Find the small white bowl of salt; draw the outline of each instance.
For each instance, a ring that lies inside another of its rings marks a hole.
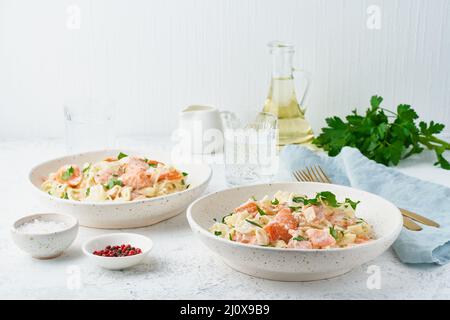
[[[72,244],[76,237],[78,232],[78,221],[74,217],[64,214],[44,213],[26,216],[16,221],[11,228],[11,234],[15,243],[19,248],[28,253],[34,258],[41,259],[51,259],[59,256]]]

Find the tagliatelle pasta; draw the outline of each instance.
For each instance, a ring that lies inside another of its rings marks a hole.
[[[372,228],[367,222],[355,216],[355,210],[358,203],[347,198],[344,202],[339,202],[334,194],[328,191],[317,193],[315,197],[311,198],[293,193],[278,191],[273,198],[265,197],[259,200],[252,198],[215,223],[210,229],[212,233],[225,239],[241,243],[282,248],[315,249],[343,248],[356,245],[370,241],[374,239]]]
[[[64,165],[55,172],[50,174],[41,186],[42,190],[53,196],[64,199],[93,202],[114,201],[131,201],[140,199],[151,198],[184,190],[190,186],[185,182],[188,174],[180,171],[173,167],[158,161],[135,156],[129,156],[121,153],[116,157],[110,157],[94,163],[85,163],[82,168],[74,164]]]

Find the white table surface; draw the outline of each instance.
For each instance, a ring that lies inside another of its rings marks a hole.
[[[2,170],[0,188],[0,298],[51,299],[282,299],[411,299],[415,298],[426,299],[450,298],[450,265],[440,267],[432,265],[422,266],[402,264],[391,249],[375,260],[340,277],[321,281],[302,283],[287,283],[254,278],[232,270],[203,246],[192,234],[184,214],[150,227],[135,229],[131,231],[151,237],[156,245],[144,264],[125,271],[112,271],[104,270],[90,263],[80,250],[81,243],[90,237],[109,232],[105,230],[98,230],[81,227],[76,241],[61,257],[51,260],[35,260],[14,246],[9,234],[9,229],[13,221],[26,214],[45,211],[33,197],[26,177],[31,166],[44,160],[63,155],[66,151],[61,140],[34,141],[30,140],[2,140],[0,144],[0,166]],[[408,174],[450,186],[450,172],[432,166],[433,158],[432,154],[424,154],[403,163],[400,169]],[[161,139],[121,139],[117,145],[132,147],[144,147],[149,150],[161,144]],[[226,188],[221,165],[213,165],[214,173],[208,192]],[[367,282],[369,277],[368,268],[372,264],[380,268],[381,289],[368,289]]]

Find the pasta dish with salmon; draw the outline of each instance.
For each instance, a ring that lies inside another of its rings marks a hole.
[[[173,167],[158,161],[136,156],[129,156],[121,152],[117,157],[109,157],[97,162],[85,163],[81,168],[74,164],[68,164],[61,167],[54,173],[50,173],[41,186],[42,190],[58,198],[80,201],[98,202],[107,201],[130,201],[151,198],[185,190],[190,187],[186,183],[187,173],[180,171]]]
[[[252,198],[215,223],[210,229],[213,234],[228,240],[248,244],[281,248],[312,249],[344,248],[368,242],[374,239],[372,227],[364,220],[355,216],[355,209],[359,203],[347,198],[344,202],[338,202],[334,194],[327,191],[318,193],[312,198],[288,192],[278,191],[272,199],[267,196],[260,200]]]

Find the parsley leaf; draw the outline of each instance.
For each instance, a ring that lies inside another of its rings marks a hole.
[[[356,110],[343,119],[335,116],[326,119],[327,127],[323,128],[321,134],[314,139],[313,143],[326,151],[330,157],[338,155],[345,146],[357,148],[368,158],[385,165],[398,165],[404,159],[428,149],[435,152],[437,160],[435,164],[444,169],[450,170],[450,161],[444,158],[444,152],[450,149],[450,143],[437,138],[436,135],[444,131],[445,125],[432,121],[428,123],[422,121],[417,124],[416,122],[419,117],[415,110],[410,105],[402,104],[398,105],[395,112],[380,107],[384,98],[377,96],[373,96],[370,101],[370,107],[366,110],[364,115],[359,115]]]
[[[89,171],[91,167],[91,163],[89,163],[87,167],[86,165],[85,169],[84,167],[82,172],[85,173]]]
[[[279,200],[275,198],[275,199],[271,201],[272,205],[278,205],[279,204]]]
[[[258,206],[256,206],[258,213],[262,216],[266,215],[266,213]]]
[[[336,229],[333,228],[335,227],[329,227],[329,231],[332,237],[336,240],[338,239],[338,235]]]
[[[128,157],[128,155],[121,152],[120,152],[118,156],[117,157],[118,160],[121,160],[123,158]]]
[[[305,241],[306,239],[301,236],[297,236],[297,237],[292,238],[293,240],[298,241]]]
[[[69,180],[70,178],[74,173],[74,169],[71,165],[62,175],[61,178],[65,181]]]
[[[122,181],[117,179],[117,177],[114,177],[114,176],[110,178],[106,186],[105,186],[108,190],[113,188],[113,187],[117,185],[122,186],[123,186],[123,185]]]
[[[222,233],[221,231],[216,231],[214,232],[215,236],[219,236],[223,234]]]

